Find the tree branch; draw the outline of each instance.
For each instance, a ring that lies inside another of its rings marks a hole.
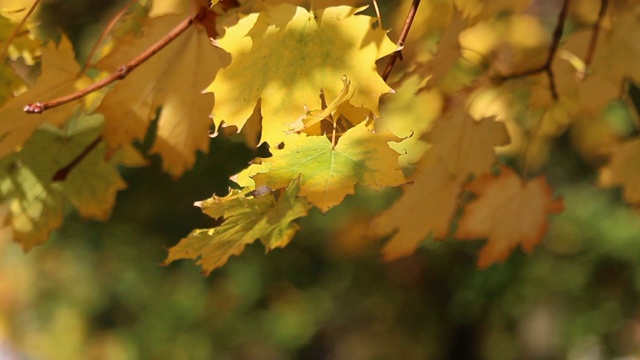
[[[559,97],[552,68],[552,64],[558,49],[562,36],[571,0],[564,0],[562,8],[558,16],[558,20],[552,36],[552,41],[549,49],[549,53],[545,62],[542,66],[519,73],[513,74],[507,76],[499,77],[498,80],[503,81],[524,77],[544,72],[546,73],[549,80],[549,89],[554,100],[557,101]]]
[[[40,114],[49,109],[57,107],[79,99],[91,93],[101,89],[109,85],[118,80],[122,80],[130,73],[164,48],[194,24],[194,22],[206,16],[207,8],[201,8],[196,16],[186,19],[169,32],[167,35],[158,41],[125,65],[120,66],[117,70],[108,77],[85,88],[70,94],[43,103],[37,102],[26,105],[23,110],[27,113],[34,114]]]
[[[404,43],[407,37],[412,24],[414,19],[417,12],[418,7],[420,3],[420,0],[413,0],[413,1],[408,13],[398,41],[398,46],[397,50],[393,53],[389,59],[381,76],[384,81],[387,80],[398,58],[401,57],[401,51],[404,47]]]

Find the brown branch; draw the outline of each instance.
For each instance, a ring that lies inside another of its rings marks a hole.
[[[7,55],[9,47],[13,41],[18,35],[26,22],[33,13],[40,2],[40,0],[35,0],[25,16],[23,18],[14,30],[7,39],[4,45],[0,54],[0,61],[4,61]]]
[[[101,89],[115,82],[115,81],[124,79],[127,75],[145,62],[168,45],[179,36],[194,24],[195,21],[200,19],[206,15],[207,8],[201,8],[196,16],[186,19],[169,32],[167,35],[155,43],[128,63],[119,67],[116,72],[112,73],[110,76],[87,87],[70,94],[43,103],[37,102],[26,105],[23,110],[27,113],[32,114],[40,114],[49,109],[57,107],[79,99],[91,93]]]
[[[92,64],[91,62],[93,57],[97,51],[98,48],[102,43],[106,37],[121,18],[126,14],[133,4],[134,4],[139,0],[130,0],[110,21],[106,27],[105,27],[89,53],[85,62],[83,71],[86,72]]]
[[[552,36],[552,41],[549,49],[549,53],[545,62],[542,66],[522,72],[500,77],[496,80],[504,81],[533,75],[544,72],[546,73],[549,80],[549,87],[553,100],[557,101],[559,97],[552,68],[552,64],[558,49],[564,30],[566,20],[568,16],[568,11],[571,0],[564,0],[562,8],[558,16],[558,20]]]
[[[396,62],[401,55],[401,51],[404,47],[404,43],[407,37],[412,24],[414,19],[417,12],[418,7],[420,3],[420,0],[413,0],[413,1],[408,13],[398,41],[398,46],[397,50],[393,53],[389,59],[381,76],[384,81],[387,80]]]
[[[551,44],[546,62],[539,70],[539,72],[543,71],[548,75],[550,91],[553,99],[557,101],[559,97],[552,69],[552,64],[558,49],[560,41],[562,37],[570,3],[570,0],[565,0],[559,15],[558,21],[553,33],[553,40]],[[538,138],[543,127],[545,116],[544,112],[536,125],[526,146],[523,157],[523,181],[527,178],[529,170],[529,162],[534,142]]]
[[[592,62],[599,35],[602,25],[605,16],[607,11],[609,0],[601,0],[601,5],[597,19],[596,23],[594,24],[594,28],[592,34],[587,52],[585,58],[585,68],[589,68]]]
[[[60,169],[56,172],[52,178],[52,181],[62,181],[66,180],[70,172],[79,165],[84,158],[94,149],[97,147],[102,140],[102,136],[100,136],[91,143],[88,147],[84,149],[82,153],[77,156],[73,161],[66,166]]]

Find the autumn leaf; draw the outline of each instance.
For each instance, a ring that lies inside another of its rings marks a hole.
[[[268,173],[258,172],[253,178],[257,186],[266,185],[273,190],[284,187],[293,179],[301,175],[300,186],[300,195],[324,212],[341,202],[346,195],[355,193],[354,187],[357,183],[375,188],[400,185],[406,181],[397,161],[399,154],[390,148],[387,143],[398,139],[390,133],[375,134],[368,130],[363,122],[345,133],[334,148],[327,136],[309,136],[305,134],[292,134],[283,149],[272,149],[273,156],[269,158],[259,159],[263,166],[270,165]],[[250,169],[259,165],[253,165]]]
[[[403,187],[403,196],[374,221],[374,232],[382,236],[396,231],[383,250],[384,260],[391,260],[412,254],[422,241],[431,235],[437,239],[445,238],[449,231],[451,221],[458,206],[458,197],[470,175],[478,176],[488,173],[497,160],[494,149],[497,145],[505,145],[509,140],[504,124],[488,119],[477,121],[470,117],[465,110],[457,108],[436,121],[433,128],[426,136],[431,145],[417,165],[417,169],[410,179],[411,183]]]
[[[43,50],[42,59],[42,74],[35,85],[23,94],[6,102],[0,109],[0,158],[13,152],[23,145],[40,125],[46,122],[58,126],[64,124],[71,116],[75,110],[73,106],[69,105],[48,110],[45,114],[40,115],[26,114],[23,109],[26,104],[48,100],[71,93],[75,90],[75,82],[80,69],[76,62],[71,44],[68,39],[63,38],[58,47],[52,42]]]
[[[413,75],[404,80],[397,88],[395,93],[384,95],[381,107],[381,118],[377,119],[374,124],[376,132],[388,131],[405,140],[398,142],[389,143],[390,147],[400,153],[399,162],[403,168],[415,166],[428,147],[423,135],[430,129],[435,119],[439,117],[443,108],[443,94],[437,89],[417,92],[426,84],[427,79],[421,80],[419,76]]]
[[[117,170],[118,156],[106,161],[106,147],[100,138],[103,128],[104,121],[102,115],[80,116],[71,119],[63,129],[52,126],[44,126],[35,133],[20,153],[21,162],[30,168],[43,184],[61,181],[62,191],[83,217],[103,220],[107,220],[114,205],[117,192],[127,187]]]
[[[265,11],[244,17],[235,25],[227,29],[225,34],[217,43],[231,54],[233,60],[228,67],[220,71],[206,91],[215,93],[216,101],[213,111],[215,125],[236,126],[240,131],[251,114],[258,100],[261,99],[262,123],[262,142],[266,141],[274,146],[283,140],[289,130],[289,125],[305,114],[304,109],[323,109],[319,95],[322,90],[327,99],[337,99],[344,87],[341,80],[344,76],[353,82],[354,91],[349,103],[367,108],[377,115],[379,96],[391,90],[376,72],[375,61],[395,50],[395,46],[380,28],[372,29],[375,18],[355,14],[364,9],[345,6],[332,7],[311,12],[287,3],[272,7],[267,6]]]
[[[640,204],[640,157],[637,155],[640,154],[640,139],[636,138],[618,145],[612,151],[608,165],[601,170],[600,175],[600,185],[607,187],[616,186],[622,186],[625,200],[633,204]]]
[[[547,184],[545,177],[541,176],[529,181],[524,181],[510,168],[503,166],[498,177],[488,175],[477,179],[468,185],[468,189],[479,197],[466,206],[456,234],[457,239],[474,240],[480,238],[488,238],[487,242],[479,254],[478,264],[479,268],[485,268],[495,263],[504,261],[519,243],[528,254],[541,241],[547,229],[549,215],[558,214],[564,210],[564,201],[560,198],[554,198],[551,187]]]
[[[425,69],[430,76],[426,88],[431,89],[439,84],[442,80],[455,65],[457,60],[461,57],[462,54],[459,39],[460,34],[467,26],[467,22],[460,13],[455,12],[450,24],[445,29],[440,39],[437,50],[433,58],[427,64]]]
[[[214,76],[218,69],[228,63],[228,55],[218,48],[212,46],[204,28],[194,25],[165,48],[129,75],[125,80],[118,83],[106,96],[97,110],[105,115],[105,140],[111,149],[117,149],[134,140],[141,140],[146,133],[151,120],[155,117],[157,108],[162,107],[158,122],[156,140],[150,152],[160,154],[163,160],[163,169],[176,178],[193,166],[197,150],[207,152],[210,140],[208,134],[211,123],[209,116],[212,96],[198,94]],[[119,41],[123,44],[98,63],[99,68],[112,71],[133,58],[163,36],[185,17],[177,15],[167,15],[147,21],[144,37]]]
[[[0,195],[3,202],[8,204],[10,210],[9,223],[13,229],[14,239],[27,251],[47,240],[51,232],[61,226],[63,218],[63,196],[60,184],[47,183],[38,178],[30,168],[22,163],[15,154],[4,158],[0,163]]]
[[[300,186],[299,178],[291,182],[277,200],[271,192],[255,197],[247,195],[246,191],[232,190],[228,196],[221,198],[214,196],[207,200],[196,203],[205,213],[215,219],[222,218],[222,224],[216,228],[194,230],[189,236],[183,239],[175,246],[170,249],[164,264],[168,264],[179,259],[198,259],[197,264],[201,266],[206,274],[225,264],[230,256],[240,254],[246,245],[253,243],[256,239],[260,239],[267,250],[286,246],[291,240],[299,228],[293,221],[297,218],[305,216],[310,207],[306,201],[297,197]]]

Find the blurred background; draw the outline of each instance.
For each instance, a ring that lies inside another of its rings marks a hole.
[[[69,211],[63,228],[46,243],[25,255],[18,245],[0,238],[0,359],[406,359],[566,359],[583,360],[640,358],[640,214],[622,202],[619,191],[596,189],[596,171],[571,149],[567,135],[552,143],[554,155],[545,168],[551,182],[565,199],[566,212],[553,218],[548,235],[529,257],[518,251],[503,264],[481,271],[474,266],[481,242],[428,242],[412,256],[389,263],[380,263],[379,244],[358,236],[367,225],[369,215],[385,208],[398,195],[397,191],[373,192],[361,188],[341,206],[323,215],[316,211],[300,222],[302,228],[290,245],[265,255],[263,247],[257,243],[205,278],[192,261],[180,261],[165,267],[160,266],[167,249],[195,228],[209,227],[214,223],[192,203],[227,191],[230,177],[255,155],[240,142],[223,136],[212,139],[212,153],[199,156],[195,169],[176,182],[161,172],[157,157],[149,168],[122,170],[130,189],[120,193],[111,221],[107,223],[84,221]],[[43,3],[42,16],[48,26],[67,32],[82,53],[123,1],[51,0]],[[381,1],[384,13],[396,7]]]

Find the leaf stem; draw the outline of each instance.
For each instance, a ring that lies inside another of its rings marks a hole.
[[[83,72],[86,72],[92,64],[92,59],[96,52],[98,48],[102,43],[106,37],[117,23],[128,11],[138,0],[130,0],[110,21],[106,27],[105,27],[89,53],[85,62]]]
[[[417,12],[418,7],[420,3],[420,0],[413,0],[413,1],[408,13],[398,41],[398,46],[396,50],[389,59],[381,76],[384,81],[387,80],[396,62],[401,56],[401,51],[403,47],[414,19]]]
[[[79,99],[91,93],[101,89],[115,82],[115,81],[124,79],[127,75],[164,48],[193,25],[195,21],[206,15],[207,8],[202,7],[194,17],[187,18],[179,24],[166,35],[125,65],[120,66],[117,70],[108,77],[85,88],[72,93],[43,103],[37,102],[26,105],[23,110],[27,113],[32,114],[40,114],[49,109],[57,107]]]
[[[88,147],[84,149],[82,153],[80,154],[66,166],[58,170],[51,179],[53,182],[58,181],[62,181],[66,180],[71,171],[80,164],[83,159],[94,149],[97,147],[102,140],[102,136],[97,137]]]
[[[0,54],[0,61],[4,61],[8,53],[8,50],[11,44],[15,39],[18,35],[24,25],[29,18],[33,13],[40,2],[40,0],[35,0],[29,9],[27,13],[13,31],[7,39],[4,45]]]

